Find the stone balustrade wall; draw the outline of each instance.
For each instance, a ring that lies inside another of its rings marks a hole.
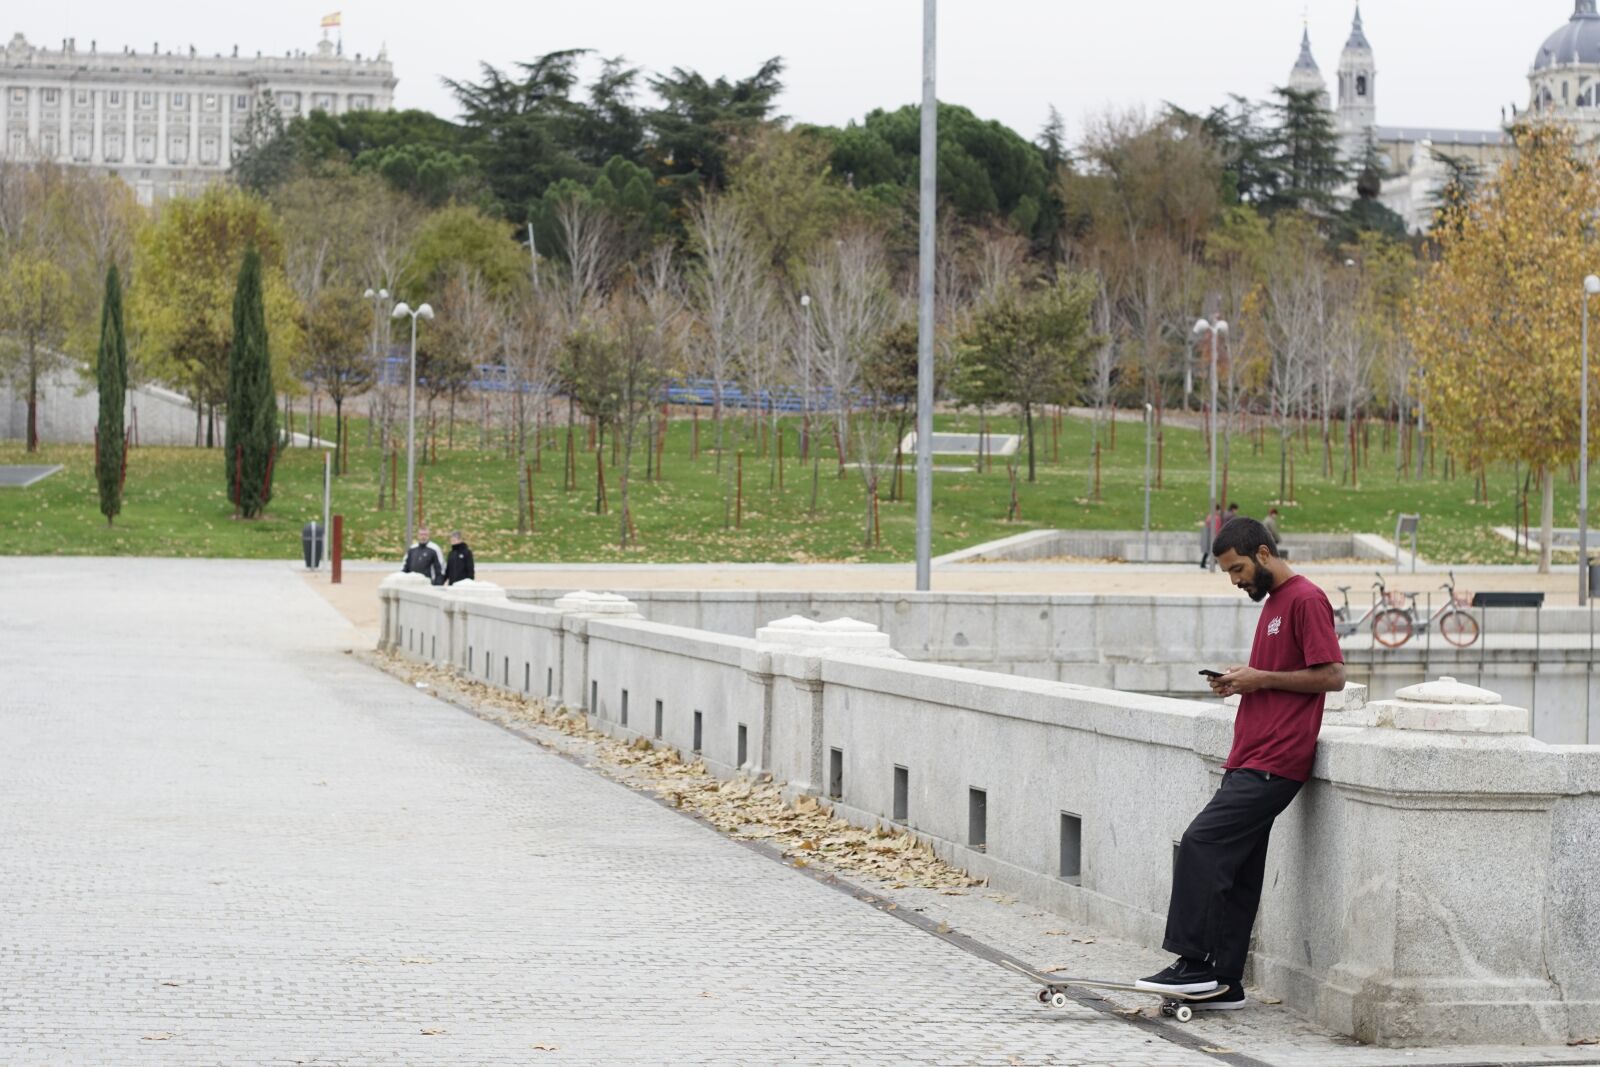
[[[1176,840],[1216,786],[1231,736],[1231,709],[1209,702],[1153,697],[906,659],[877,628],[796,617],[734,635],[640,619],[622,599],[576,593],[551,606],[508,601],[488,582],[441,589],[398,575],[382,586],[382,648],[416,660],[450,665],[508,689],[550,699],[618,738],[654,738],[689,755],[697,748],[714,774],[771,773],[790,791],[830,798],[841,814],[861,824],[894,823],[919,834],[948,859],[1010,892],[1072,918],[1156,946],[1160,942]],[[1593,843],[1600,839],[1600,748],[1547,745],[1526,735],[1528,712],[1493,703],[1465,708],[1404,701],[1365,706],[1356,688],[1331,699],[1313,778],[1275,830],[1248,978],[1312,1019],[1362,1040],[1391,1045],[1513,1041],[1556,1045],[1600,1031],[1600,897],[1592,888]]]

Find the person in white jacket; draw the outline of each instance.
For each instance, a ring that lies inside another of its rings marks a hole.
[[[402,571],[406,573],[418,573],[426,577],[434,584],[442,584],[444,580],[444,559],[440,548],[429,540],[429,530],[426,526],[418,528],[418,541],[408,549],[403,559]]]

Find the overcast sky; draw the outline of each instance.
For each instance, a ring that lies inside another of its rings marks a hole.
[[[55,4],[8,5],[11,27],[41,45],[74,35],[82,49],[94,38],[102,49],[198,47],[202,52],[276,52],[315,45],[321,15],[341,10],[346,53],[370,54],[386,43],[399,79],[396,105],[456,114],[441,77],[474,78],[479,60],[502,66],[558,48],[587,47],[655,71],[681,65],[709,75],[748,75],[765,58],[781,54],[787,65],[781,111],[796,120],[835,124],[919,99],[921,3],[917,0],[492,0],[461,0],[453,5],[413,0],[305,0],[249,5],[183,0],[141,5],[109,0],[61,0]],[[1303,14],[1307,15],[1316,58],[1331,86],[1353,11],[1347,0],[946,0],[940,4],[939,96],[1034,136],[1053,102],[1076,137],[1085,117],[1112,107],[1157,106],[1168,100],[1192,109],[1206,108],[1235,92],[1258,98],[1285,81],[1298,51]],[[1526,73],[1543,39],[1572,15],[1573,0],[1367,0],[1362,13],[1377,62],[1377,114],[1382,124],[1487,129],[1496,126],[1503,106],[1528,100]]]

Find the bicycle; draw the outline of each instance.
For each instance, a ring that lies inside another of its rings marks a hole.
[[[1402,612],[1405,617],[1405,637],[1395,647],[1411,638],[1413,629],[1425,631],[1436,624],[1441,635],[1451,644],[1461,648],[1469,647],[1477,641],[1480,631],[1476,618],[1465,609],[1468,598],[1465,594],[1456,594],[1454,572],[1450,571],[1448,581],[1440,588],[1448,593],[1444,603],[1425,620],[1419,622],[1416,607],[1417,593],[1405,594],[1409,602]]]
[[[1412,630],[1411,619],[1401,606],[1401,594],[1388,592],[1381,572],[1377,572],[1373,588],[1375,592],[1373,603],[1362,616],[1352,620],[1348,594],[1351,586],[1337,586],[1343,597],[1343,606],[1334,609],[1336,634],[1340,637],[1351,636],[1370,620],[1373,639],[1389,648],[1399,647],[1409,640]]]

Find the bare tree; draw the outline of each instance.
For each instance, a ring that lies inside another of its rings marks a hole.
[[[690,245],[696,257],[689,288],[691,306],[699,328],[698,367],[712,380],[716,467],[721,472],[725,440],[723,413],[726,386],[745,368],[745,360],[756,346],[774,298],[766,259],[739,207],[734,200],[707,193],[692,207],[689,222]]]
[[[878,234],[856,229],[829,246],[822,244],[807,263],[806,280],[813,300],[817,366],[832,395],[841,477],[844,471],[843,445],[851,440],[850,413],[862,385],[863,370],[869,356],[869,348],[880,338],[893,318],[895,307],[883,243]],[[869,517],[867,528],[870,537],[872,496],[876,489],[876,467],[870,454],[860,459]],[[860,445],[868,451],[876,448],[875,427],[868,425]]]

